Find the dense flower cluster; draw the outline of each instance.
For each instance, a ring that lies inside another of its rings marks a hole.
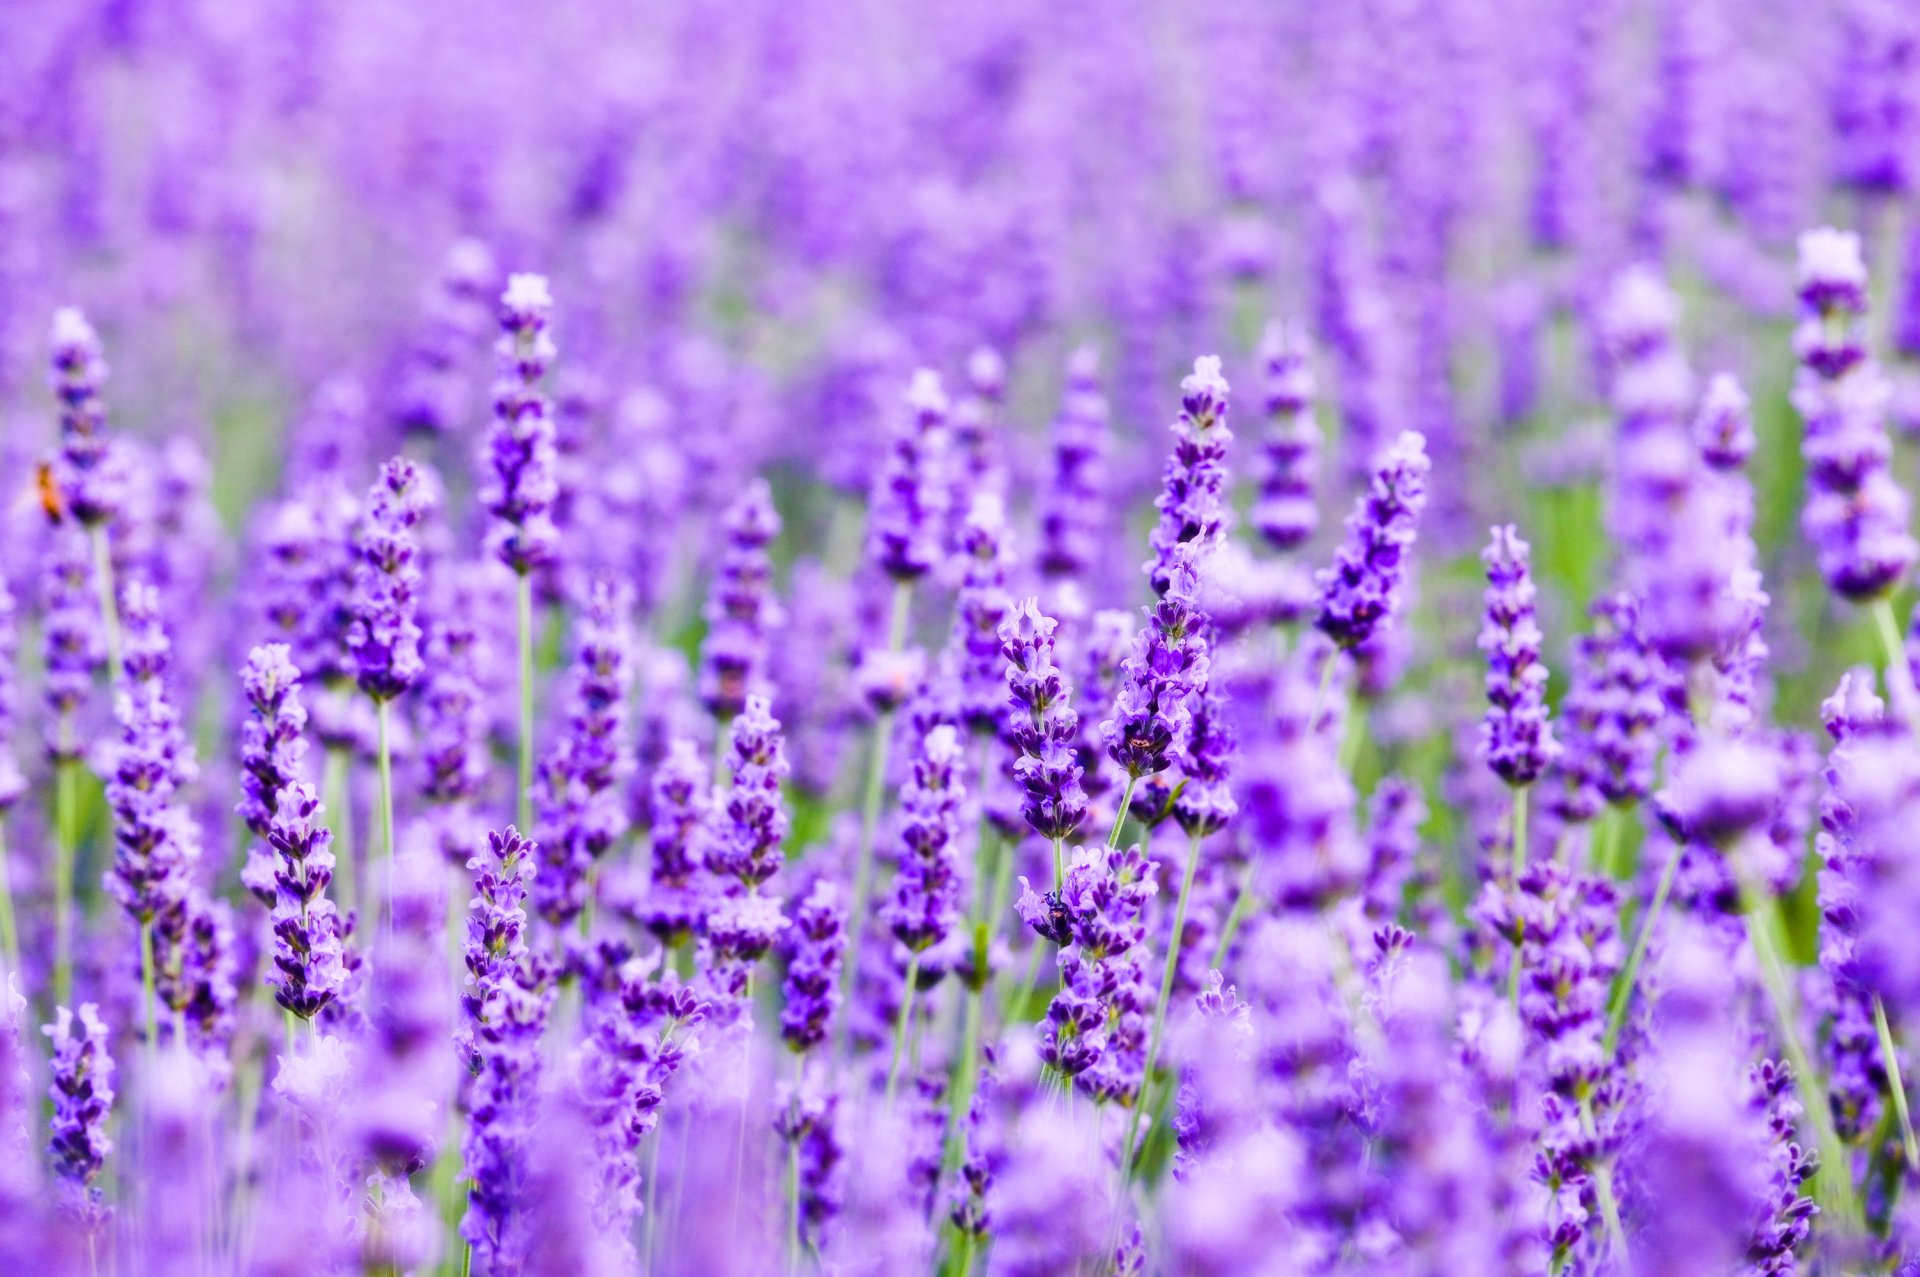
[[[1779,1277],[1920,1272],[1920,855],[1920,549],[1907,492],[1920,433],[1920,9],[1901,0],[1330,3],[650,4],[416,0],[406,6],[70,0],[12,15],[0,132],[0,1116],[0,1273],[457,1277]]]

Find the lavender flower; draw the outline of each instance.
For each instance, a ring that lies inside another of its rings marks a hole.
[[[1694,437],[1704,460],[1716,471],[1731,471],[1744,467],[1756,444],[1751,417],[1750,401],[1736,378],[1724,373],[1712,377],[1702,398],[1693,426]]]
[[[304,1019],[312,1019],[337,995],[345,979],[341,947],[341,924],[326,891],[333,874],[332,834],[321,822],[322,806],[313,787],[301,781],[285,785],[276,796],[267,838],[280,859],[274,875],[275,899],[273,910],[275,996],[281,1007]]]
[[[1263,439],[1259,489],[1250,517],[1254,526],[1272,549],[1285,552],[1302,546],[1318,528],[1319,514],[1315,499],[1322,436],[1313,414],[1314,378],[1308,363],[1308,342],[1296,326],[1271,324],[1263,337],[1259,355],[1266,374],[1265,408],[1269,422]]]
[[[942,542],[945,493],[937,472],[945,445],[949,402],[936,373],[922,368],[915,373],[906,394],[907,418],[893,432],[887,455],[872,494],[868,530],[869,553],[884,573],[898,582],[913,582],[928,573],[939,560]]]
[[[109,893],[138,922],[145,926],[177,906],[184,897],[199,853],[197,830],[176,801],[178,787],[194,773],[179,722],[163,683],[167,644],[150,587],[130,582],[126,592],[126,679],[115,710],[123,732],[107,784],[107,801],[114,818],[115,858],[105,884]]]
[[[792,929],[792,951],[783,985],[782,1038],[792,1050],[805,1055],[824,1041],[840,1000],[840,974],[846,946],[846,921],[837,886],[830,880],[820,879],[796,909]]]
[[[286,644],[264,644],[251,649],[240,680],[251,711],[241,730],[240,753],[242,798],[236,809],[250,832],[263,843],[269,839],[280,791],[302,779],[307,746],[303,733],[308,718],[300,696],[300,672],[293,664]],[[273,862],[264,845],[250,846],[242,873],[243,883],[271,909],[277,893]]]
[[[1802,450],[1808,466],[1809,497],[1801,521],[1830,588],[1848,600],[1867,601],[1880,597],[1910,570],[1920,550],[1907,530],[1910,500],[1887,474],[1890,447],[1883,421],[1890,392],[1885,377],[1868,356],[1858,326],[1866,311],[1867,279],[1857,236],[1825,228],[1807,233],[1800,239],[1799,289],[1803,315],[1793,340],[1801,362],[1792,397],[1806,424]]]
[[[709,847],[707,813],[710,801],[705,767],[691,741],[675,739],[653,777],[650,884],[637,909],[638,920],[666,945],[684,944],[705,914],[705,868]]]
[[[115,519],[128,496],[124,460],[105,432],[105,409],[100,394],[108,374],[99,339],[82,311],[69,307],[55,311],[52,328],[52,383],[60,404],[59,420],[61,447],[54,477],[59,502],[86,528],[98,527]]]
[[[541,1044],[551,1003],[549,974],[527,948],[525,903],[537,848],[512,829],[490,834],[488,855],[475,859],[475,895],[465,951],[468,989],[461,995],[466,1022],[458,1043],[474,1075],[463,1155],[471,1185],[460,1232],[486,1271],[513,1272],[526,1257],[524,1165],[538,1118],[543,1065]]]
[[[772,591],[769,546],[779,535],[781,524],[766,481],[755,479],[722,517],[726,535],[706,613],[710,628],[702,652],[699,694],[710,713],[723,722],[740,713],[749,696],[766,694],[769,637],[783,622],[782,610]]]
[[[771,715],[769,702],[763,697],[749,697],[740,716],[731,725],[730,769],[733,777],[723,805],[727,823],[707,849],[707,869],[717,876],[733,879],[745,891],[755,892],[778,872],[790,821],[780,788],[790,772],[781,723]]]
[[[461,424],[468,404],[460,362],[471,351],[476,351],[489,323],[488,290],[495,285],[496,273],[492,255],[484,244],[471,238],[457,241],[449,251],[440,276],[426,298],[418,332],[410,348],[397,391],[395,414],[402,428],[432,435],[448,434]]]
[[[1138,636],[1121,672],[1122,683],[1114,701],[1113,716],[1102,723],[1101,732],[1108,756],[1125,771],[1131,781],[1166,770],[1189,733],[1191,722],[1190,697],[1207,682],[1209,657],[1203,632],[1204,620],[1197,607],[1198,580],[1184,549],[1178,552],[1164,595],[1149,612],[1149,624]]]
[[[80,1006],[77,1033],[74,1013],[64,1006],[56,1008],[56,1021],[44,1029],[52,1045],[50,1096],[54,1107],[48,1154],[54,1172],[67,1188],[73,1209],[90,1224],[107,1211],[102,1192],[93,1184],[114,1146],[105,1129],[115,1097],[113,1086],[114,1063],[108,1052],[108,1031],[93,1002]]]
[[[25,792],[26,780],[20,769],[15,740],[19,707],[19,687],[17,663],[19,637],[14,599],[4,580],[0,578],[0,820],[4,820],[7,813]],[[7,890],[3,883],[0,890]]]
[[[571,924],[586,906],[591,868],[623,834],[627,825],[622,790],[632,763],[627,719],[632,688],[631,641],[625,622],[629,600],[625,591],[601,580],[591,586],[579,633],[566,730],[542,763],[537,801],[543,830],[541,871],[536,878],[534,896],[540,914],[559,928]]]
[[[387,461],[368,496],[366,511],[354,538],[352,621],[345,637],[360,689],[377,701],[393,700],[411,687],[423,673],[420,651],[421,632],[416,620],[421,577],[416,529],[426,512],[428,497],[419,470],[404,457]]]
[[[1086,799],[1080,784],[1082,768],[1075,751],[1079,721],[1070,704],[1070,692],[1053,656],[1056,621],[1040,612],[1035,598],[1023,601],[999,627],[1000,649],[1004,657],[1007,696],[1006,731],[1016,753],[1014,773],[1025,793],[1022,812],[1030,826],[1043,837],[1060,840],[1072,837],[1086,814]]]
[[[957,848],[959,815],[966,791],[960,776],[962,750],[952,725],[941,725],[926,733],[901,794],[900,855],[893,894],[883,911],[892,936],[916,955],[944,941],[956,928],[963,908],[964,881],[960,876]]]
[[[1224,536],[1225,452],[1233,437],[1226,423],[1229,387],[1221,373],[1219,357],[1208,356],[1195,360],[1192,373],[1182,381],[1182,413],[1173,426],[1175,445],[1165,467],[1161,491],[1154,504],[1161,514],[1149,538],[1155,557],[1144,566],[1156,594],[1165,596],[1179,563],[1199,564]]]
[[[531,274],[512,274],[500,299],[501,337],[495,347],[499,373],[493,388],[494,423],[487,442],[481,500],[494,521],[488,533],[489,550],[521,577],[554,560],[559,535],[553,521],[553,507],[558,495],[554,426],[551,403],[539,386],[557,352],[547,329],[553,302],[546,277]]]
[[[1098,385],[1098,351],[1084,346],[1075,352],[1069,363],[1061,411],[1052,428],[1052,476],[1042,490],[1039,568],[1050,579],[1084,577],[1098,557],[1097,550],[1108,524],[1107,462],[1108,404]]]
[[[1190,736],[1180,761],[1182,782],[1173,801],[1173,814],[1180,827],[1192,837],[1204,837],[1225,828],[1237,813],[1238,805],[1231,791],[1232,767],[1236,749],[1236,740],[1225,699],[1210,680],[1190,702]]]
[[[979,734],[998,733],[1002,727],[1006,702],[1000,633],[1012,607],[1006,584],[1005,509],[1000,497],[990,492],[974,497],[959,535],[957,552],[965,568],[955,605],[954,625],[947,658],[954,667],[959,701],[958,718],[970,731]]]
[[[43,696],[51,721],[47,744],[48,757],[57,764],[78,759],[81,745],[75,734],[75,715],[91,690],[94,672],[104,660],[105,646],[85,541],[75,529],[60,527],[49,532],[52,543],[43,566]]]
[[[1485,593],[1485,620],[1477,643],[1489,658],[1485,684],[1490,707],[1481,727],[1481,752],[1489,767],[1509,785],[1529,786],[1551,765],[1558,753],[1545,703],[1546,668],[1540,659],[1541,634],[1534,615],[1535,590],[1529,568],[1529,548],[1510,525],[1492,529],[1492,540],[1482,555],[1490,582]]]
[[[1415,527],[1426,500],[1426,478],[1429,468],[1423,436],[1406,431],[1385,455],[1373,475],[1368,492],[1346,521],[1346,537],[1331,568],[1323,569],[1316,577],[1322,596],[1316,626],[1337,644],[1350,649],[1365,643],[1381,624],[1391,620],[1398,611],[1406,556],[1415,538]]]
[[[1657,655],[1649,650],[1638,627],[1636,605],[1629,594],[1603,596],[1593,605],[1594,631],[1576,642],[1572,685],[1565,700],[1561,722],[1566,739],[1557,766],[1565,782],[1565,797],[1555,796],[1556,811],[1565,819],[1590,819],[1604,802],[1623,806],[1645,799],[1651,792],[1663,710],[1659,691],[1663,667]]]

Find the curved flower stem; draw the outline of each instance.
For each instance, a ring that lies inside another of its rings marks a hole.
[[[1892,1033],[1882,999],[1876,994],[1872,999],[1875,1026],[1902,1135],[1903,1149],[1909,1167],[1920,1167],[1920,1142],[1916,1141],[1915,1133]]]
[[[93,524],[88,530],[93,556],[94,572],[99,599],[111,686],[117,689],[123,678],[122,640],[117,605],[117,596],[107,528],[105,524]]]
[[[532,622],[532,582],[530,573],[522,573],[517,578],[516,599],[519,693],[518,791],[516,809],[519,828],[530,836],[534,819],[532,813],[534,729],[534,668]]]
[[[1133,794],[1139,778],[1130,774],[1125,785],[1106,844],[1110,849],[1118,846],[1120,835],[1128,814]],[[1059,885],[1059,873],[1058,860],[1056,856],[1056,890]]]
[[[1805,1117],[1813,1129],[1820,1159],[1816,1182],[1816,1194],[1838,1219],[1842,1228],[1858,1233],[1864,1221],[1849,1173],[1847,1153],[1834,1128],[1825,1093],[1800,1038],[1793,999],[1769,927],[1770,901],[1743,882],[1740,887],[1744,909],[1742,917],[1760,969],[1763,985],[1773,1007],[1780,1039],[1792,1066]]]
[[[55,962],[53,977],[54,1002],[66,1006],[71,1000],[72,970],[72,904],[77,843],[77,761],[63,755],[55,764],[55,808],[54,823],[55,845],[54,881]]]
[[[884,1101],[886,1108],[891,1109],[895,1093],[902,1050],[909,1028],[915,997],[920,955],[916,952],[910,956],[901,1006],[894,1033]]]
[[[1654,895],[1645,916],[1641,919],[1633,946],[1611,997],[1608,1021],[1603,1041],[1603,1051],[1608,1056],[1613,1055],[1632,1000],[1638,972],[1644,960],[1653,932],[1661,917],[1673,884],[1683,849],[1675,845],[1662,871]]]
[[[1153,1073],[1164,1028],[1180,951],[1180,943],[1192,886],[1195,878],[1202,835],[1195,834],[1190,837],[1187,857],[1168,942],[1168,948],[1143,1068],[1141,1090],[1133,1106],[1125,1140],[1121,1146],[1120,1179],[1123,1187],[1132,1173],[1140,1118],[1153,1086]]]

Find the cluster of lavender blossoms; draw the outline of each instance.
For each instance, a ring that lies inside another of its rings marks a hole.
[[[502,0],[398,6],[72,0],[13,13],[0,127],[0,1145],[0,1274],[93,1277],[1830,1277],[1920,1273],[1920,577],[1911,493],[1920,444],[1920,8],[1908,0],[1376,3],[838,5],[574,0],[534,19]]]

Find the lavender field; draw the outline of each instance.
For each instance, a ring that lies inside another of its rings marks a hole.
[[[1920,1277],[1920,691],[1912,489],[1920,480],[1920,2],[1859,0],[12,0],[0,27],[0,1277],[985,1277]]]

